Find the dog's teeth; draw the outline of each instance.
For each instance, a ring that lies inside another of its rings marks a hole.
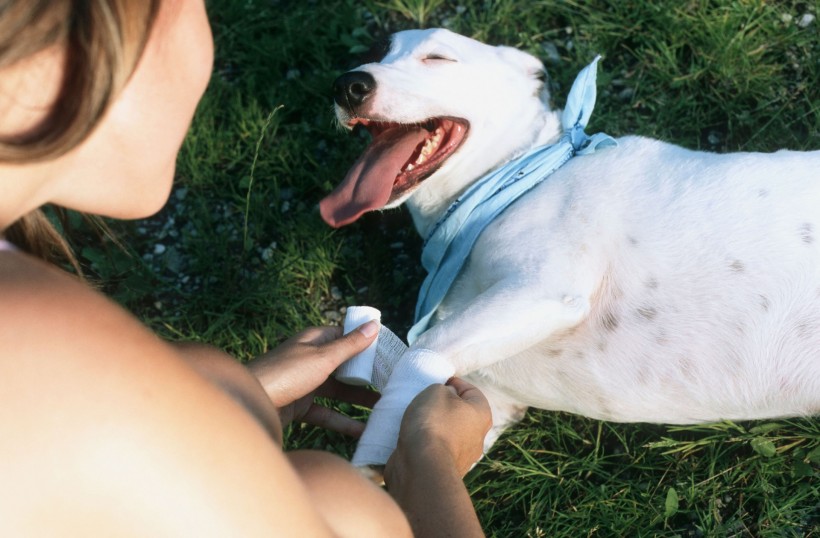
[[[424,146],[422,147],[420,155],[427,157],[435,152],[438,148],[443,136],[443,134],[439,129],[434,136],[426,140]]]
[[[404,171],[410,171],[422,164],[433,154],[437,151],[444,135],[443,129],[438,128],[430,138],[426,139],[416,159],[413,163],[407,165]]]

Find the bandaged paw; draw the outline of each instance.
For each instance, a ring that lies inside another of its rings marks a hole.
[[[399,337],[382,325],[376,341],[364,351],[356,355],[338,368],[335,375],[338,380],[351,385],[372,385],[383,394],[372,412],[353,458],[353,464],[360,467],[368,465],[384,465],[396,446],[402,418],[411,401],[429,385],[446,382],[454,373],[454,369],[448,361],[434,352],[426,349],[409,349]],[[350,306],[347,310],[344,326],[345,335],[370,320],[380,320],[380,312],[372,307]]]
[[[382,391],[382,396],[374,407],[352,460],[354,466],[377,465],[384,465],[396,447],[402,418],[406,409],[414,398],[431,384],[443,384],[454,375],[454,368],[448,360],[432,351],[424,349],[410,349],[402,355],[389,374],[386,385]]]
[[[397,363],[400,359],[408,350],[408,346],[395,334],[385,326],[382,325],[379,332],[375,355],[372,367],[371,383],[379,392],[383,391]]]

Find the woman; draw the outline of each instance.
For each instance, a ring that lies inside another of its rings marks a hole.
[[[0,5],[0,427],[0,534],[7,536],[73,535],[196,536],[400,536],[417,535],[478,535],[482,534],[461,478],[480,455],[482,439],[490,424],[488,403],[475,388],[458,379],[423,392],[406,413],[398,448],[384,470],[389,494],[364,479],[344,461],[327,453],[281,450],[282,424],[302,419],[348,433],[358,433],[361,425],[312,405],[313,393],[345,397],[327,378],[340,363],[370,345],[379,328],[372,322],[343,337],[332,328],[310,328],[244,367],[220,351],[200,345],[171,345],[162,341],[122,309],[46,260],[74,258],[38,208],[47,203],[114,218],[142,218],[164,205],[172,184],[176,155],[210,75],[213,42],[202,0],[7,0]]]

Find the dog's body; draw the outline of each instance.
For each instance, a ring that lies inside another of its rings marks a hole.
[[[433,324],[413,346],[437,351],[485,392],[493,405],[495,436],[529,406],[567,411],[605,420],[680,423],[817,414],[820,410],[820,152],[796,152],[715,154],[691,151],[650,139],[625,136],[616,147],[573,158],[525,196],[517,200],[483,231],[458,279],[437,312]],[[364,65],[337,82],[337,114],[344,125],[364,124],[378,136],[341,186],[321,204],[324,218],[335,227],[353,221],[364,211],[407,203],[419,231],[425,236],[453,200],[480,176],[533,146],[555,142],[560,135],[559,114],[551,109],[538,74],[544,69],[534,57],[505,47],[490,47],[444,30],[402,32],[394,35],[389,53],[380,63]],[[416,158],[421,143],[428,144],[424,158]],[[374,186],[380,176],[391,187]]]

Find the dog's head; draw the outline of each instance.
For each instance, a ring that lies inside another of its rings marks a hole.
[[[535,57],[510,47],[490,46],[443,29],[403,31],[393,35],[382,61],[363,65],[339,77],[334,84],[334,97],[338,121],[347,128],[364,127],[370,132],[373,141],[353,166],[342,183],[320,203],[321,214],[328,224],[337,228],[354,221],[367,211],[398,206],[409,199],[418,212],[433,215],[484,173],[538,143],[544,143],[558,132],[558,118],[549,108],[543,64]]]

